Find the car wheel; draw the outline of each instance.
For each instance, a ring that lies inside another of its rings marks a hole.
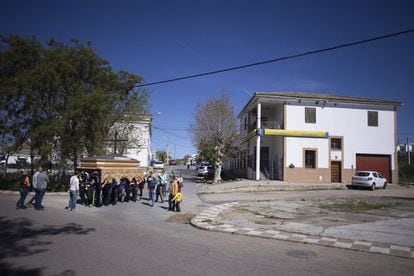
[[[371,189],[373,192],[376,188],[376,186],[374,182],[371,187]]]
[[[387,183],[386,181],[383,186],[383,189],[386,189]]]

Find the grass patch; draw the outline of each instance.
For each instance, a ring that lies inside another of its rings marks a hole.
[[[324,204],[320,204],[319,207],[323,209],[333,210],[340,211],[349,211],[353,212],[360,211],[366,211],[379,209],[384,208],[389,208],[393,206],[391,203],[383,202],[373,202],[358,200],[356,201],[349,201],[337,203]]]
[[[174,223],[189,224],[190,224],[191,220],[194,216],[194,214],[190,213],[180,213],[172,215],[166,219],[166,222]]]

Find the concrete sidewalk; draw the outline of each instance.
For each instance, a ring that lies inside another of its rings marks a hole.
[[[341,183],[295,183],[280,181],[259,181],[242,179],[244,180],[241,180],[219,184],[208,184],[200,185],[197,190],[197,194],[218,194],[240,192],[260,192],[283,191],[289,191],[312,190],[342,190],[346,189],[346,185]]]
[[[322,227],[318,224],[312,224],[307,221],[289,220],[289,216],[292,206],[300,205],[303,198],[298,200],[290,199],[289,204],[284,204],[282,199],[274,198],[280,206],[276,217],[286,215],[288,219],[265,219],[263,213],[270,217],[275,210],[269,207],[272,194],[284,194],[277,191],[283,191],[290,196],[297,190],[297,198],[302,194],[316,196],[320,198],[328,194],[331,201],[334,194],[351,200],[356,196],[370,198],[375,197],[380,201],[384,198],[402,198],[410,202],[414,197],[414,188],[403,188],[396,185],[391,185],[390,189],[372,192],[368,191],[362,191],[346,190],[346,186],[341,184],[309,184],[287,183],[274,181],[262,182],[243,180],[245,181],[214,185],[201,185],[198,189],[198,193],[204,197],[208,195],[213,203],[215,198],[221,201],[226,197],[233,201],[213,206],[197,214],[191,221],[192,225],[205,230],[215,231],[274,239],[293,241],[374,253],[410,258],[414,259],[414,219],[413,212],[408,212],[406,216],[396,217],[390,216],[382,217],[377,214],[363,214],[371,219],[358,223],[345,221],[341,224]],[[251,216],[241,215],[241,209],[251,211]],[[317,190],[331,190],[317,192]],[[242,201],[237,200],[238,196]]]
[[[332,233],[321,236],[302,234],[293,231],[266,230],[261,228],[247,227],[242,224],[237,224],[221,223],[219,217],[222,212],[238,205],[238,201],[214,206],[209,208],[198,214],[191,220],[191,224],[196,227],[206,230],[246,235],[271,239],[283,240],[306,243],[353,250],[390,255],[414,259],[414,247],[399,244],[395,244],[362,240],[357,240],[349,238],[342,238],[343,232],[337,230],[335,237],[331,237]],[[414,224],[414,219],[404,220],[403,224],[409,225],[408,234],[408,238],[412,240],[413,233],[412,228]],[[401,220],[393,223],[395,228],[397,224],[402,224]],[[381,232],[381,225],[377,225],[377,232]],[[368,232],[372,232],[372,228],[368,227]],[[356,226],[354,231],[359,231]],[[383,225],[388,228],[389,224]],[[344,231],[348,234],[350,232]]]

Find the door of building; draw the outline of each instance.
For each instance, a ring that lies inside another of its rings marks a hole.
[[[392,183],[391,160],[391,156],[389,155],[383,155],[363,154],[356,154],[356,170],[363,170],[376,171],[382,174],[388,181],[388,182]]]
[[[341,162],[339,161],[331,161],[331,182],[334,183],[341,183]]]

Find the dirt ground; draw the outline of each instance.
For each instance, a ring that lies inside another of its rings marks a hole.
[[[386,219],[407,218],[414,218],[414,199],[406,198],[384,197],[353,197],[351,198],[343,198],[311,199],[307,198],[283,200],[265,201],[242,203],[226,211],[221,214],[220,221],[231,220],[247,221],[252,222],[262,227],[274,225],[279,225],[288,222],[295,222],[305,224],[309,224],[322,227],[326,227],[369,222]]]

